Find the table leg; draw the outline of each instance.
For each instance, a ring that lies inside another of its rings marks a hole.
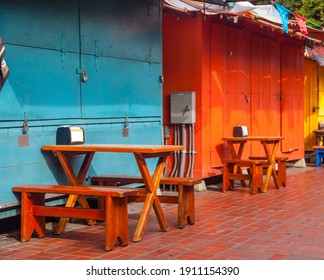
[[[231,155],[233,159],[241,159],[242,157],[242,156],[246,142],[239,142],[239,147],[237,151],[237,153],[234,146],[235,142],[237,145],[237,142],[233,141],[228,141],[228,147]],[[243,187],[247,187],[246,181],[245,180],[241,180],[241,183]],[[242,173],[242,171],[241,167],[236,167],[239,168],[237,173]]]
[[[234,146],[235,142],[237,145],[237,142],[228,141],[228,145],[229,151],[233,159],[241,159],[244,149],[246,142],[239,142],[239,147],[237,151],[237,153]]]
[[[153,177],[151,177],[150,173],[147,166],[146,161],[142,154],[135,153],[134,155],[144,182],[146,187],[147,192],[142,211],[140,218],[133,237],[133,241],[141,241],[149,217],[150,209],[153,207],[162,232],[168,230],[168,225],[161,206],[159,199],[157,195],[157,190],[159,186],[161,176],[162,176],[166,161],[167,155],[159,157],[157,165],[154,172]]]
[[[261,141],[262,146],[263,145],[267,159],[268,159],[268,167],[266,177],[264,182],[262,188],[261,192],[267,192],[267,190],[271,175],[273,177],[276,188],[280,188],[280,186],[276,171],[274,167],[275,162],[275,158],[279,145],[279,141],[277,141],[273,143],[269,143],[265,141]],[[270,151],[270,145],[273,144],[272,151]]]
[[[71,184],[76,186],[78,185],[82,185],[83,183],[89,168],[95,152],[86,153],[85,157],[79,171],[77,177],[74,172],[74,171],[69,162],[68,157],[64,152],[60,151],[56,151],[58,158],[65,173],[67,177]],[[84,196],[71,195],[68,197],[65,207],[74,207],[77,200],[83,208],[90,208],[88,202]],[[68,222],[69,218],[60,218],[59,222],[56,228],[54,233],[59,234],[63,233],[65,229]],[[95,220],[87,220],[88,224],[91,225],[95,224]]]

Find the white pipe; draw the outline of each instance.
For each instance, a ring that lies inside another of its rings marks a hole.
[[[180,164],[179,176],[182,177],[184,176],[184,170],[186,158],[187,149],[186,151],[187,145],[187,139],[186,131],[187,133],[186,127],[183,123],[181,126],[181,145],[185,148],[181,151]]]
[[[177,152],[174,152],[174,159],[173,166],[172,170],[170,174],[171,177],[175,176],[176,171],[177,167],[177,156],[178,158]],[[177,125],[175,125],[174,128],[174,144],[177,145],[178,145],[178,140]]]
[[[163,133],[162,141],[164,145],[167,145],[168,140],[166,139],[168,138],[165,138],[164,130],[162,126],[162,135]],[[166,175],[166,171],[168,166],[168,161],[166,161],[163,173],[163,177],[164,176]]]
[[[180,151],[175,152],[177,153],[177,163],[175,176],[179,176],[180,159]],[[177,145],[181,145],[181,134],[180,127],[181,126],[177,125]]]
[[[165,164],[164,171],[163,172],[163,176],[166,176],[166,172],[168,167],[168,159]],[[166,137],[164,140],[164,145],[167,145],[168,143],[168,141]],[[165,191],[165,184],[162,185],[162,190]]]
[[[192,160],[190,170],[191,174],[190,172],[191,177],[195,177],[193,175],[194,170],[194,166],[195,152],[195,148],[194,141],[195,137],[194,128],[194,124],[190,125],[192,126],[191,132],[192,134],[191,139],[192,137]]]
[[[188,178],[191,171],[192,157],[193,150],[192,149],[192,127],[193,126],[189,125],[189,137],[188,135],[189,141],[188,158],[188,165],[186,174],[186,178],[187,176]]]

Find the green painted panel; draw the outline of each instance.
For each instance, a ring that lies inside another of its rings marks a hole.
[[[80,103],[80,78],[76,71],[80,66],[79,17],[78,0],[66,1],[62,0],[54,1],[32,0],[28,1],[20,0],[0,0],[0,35],[5,43],[6,51],[5,59],[10,70],[10,76],[0,94],[0,120],[22,120],[26,115],[29,120],[42,119],[76,118],[81,116]]]
[[[159,1],[131,1],[127,0],[109,1],[80,0],[80,12],[81,53],[90,54],[97,56],[113,57],[161,63],[161,10]]]
[[[77,66],[79,63],[79,55],[71,53],[62,53],[57,51],[19,46],[7,45],[6,61],[10,69],[10,76],[0,95],[0,120],[12,120],[23,119],[25,112],[29,120],[34,119],[43,119],[76,118],[81,116],[80,107],[80,78],[76,71]]]
[[[83,68],[87,69],[88,79],[87,83],[82,83],[82,115],[84,118],[91,117],[123,117],[126,113],[129,117],[142,116],[162,116],[162,85],[159,79],[162,70],[160,64],[150,64],[145,62],[117,59],[101,57],[97,58],[83,55],[82,60]]]
[[[87,72],[88,81],[81,84],[82,100],[82,118],[99,117],[122,117],[126,115],[130,117],[147,116],[162,116],[162,86],[159,78],[162,73],[161,34],[161,9],[159,1],[135,1],[124,0],[118,1],[92,1],[90,6],[88,0],[80,0],[81,68]]]
[[[0,0],[0,35],[6,43],[41,48],[60,50],[74,52],[79,52],[79,29],[78,6],[78,0],[72,0],[67,1],[63,0],[49,1],[39,0]]]

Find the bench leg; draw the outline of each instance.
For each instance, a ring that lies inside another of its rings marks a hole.
[[[278,179],[280,186],[285,187],[286,187],[287,183],[286,182],[286,161],[281,161],[280,159],[278,162],[278,172],[277,170]]]
[[[106,210],[105,233],[105,251],[109,251],[113,249],[117,240],[122,247],[128,245],[128,220],[127,201],[127,197],[116,197],[106,196]]]
[[[21,195],[21,241],[24,242],[29,241],[35,231],[39,238],[44,237],[46,233],[45,224],[45,217],[38,217],[40,216],[35,217],[33,214],[33,205],[45,205],[45,194],[30,194],[26,192],[22,192]]]
[[[230,180],[229,178],[229,174],[232,173],[233,173],[233,165],[230,165],[225,163],[224,165],[223,172],[223,186],[222,190],[223,192],[227,192],[228,189],[233,190],[234,190],[234,180]]]
[[[256,194],[257,193],[259,189],[261,189],[263,182],[263,166],[261,165],[254,165],[252,168],[252,176],[251,185],[252,190],[251,192],[252,194]]]
[[[187,221],[192,226],[195,222],[195,211],[194,190],[194,186],[190,186],[184,187],[182,185],[178,185],[178,227],[180,228],[184,228],[186,224]]]

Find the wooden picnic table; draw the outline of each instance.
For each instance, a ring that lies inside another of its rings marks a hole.
[[[133,153],[138,167],[144,182],[147,192],[146,196],[140,217],[133,237],[133,241],[141,241],[149,216],[152,206],[162,231],[168,230],[168,225],[157,194],[157,190],[161,179],[167,158],[172,152],[176,151],[183,150],[183,146],[173,145],[144,145],[122,144],[83,144],[81,145],[46,145],[42,147],[42,151],[52,151],[56,154],[67,177],[71,185],[79,186],[83,184],[94,156],[96,152],[108,153]],[[69,160],[69,156],[74,154],[84,154],[85,156],[82,164],[78,173],[76,175]],[[84,196],[70,195],[66,203],[66,207],[74,207],[77,200],[83,208],[90,208]],[[158,158],[153,174],[150,174],[146,161],[149,158]],[[55,232],[57,234],[62,233],[65,229],[68,219],[66,218],[61,218]]]
[[[258,141],[262,144],[265,153],[265,157],[268,162],[266,177],[263,184],[261,191],[263,192],[267,192],[268,185],[271,177],[272,176],[277,189],[281,187],[278,178],[276,171],[274,167],[276,156],[278,150],[279,144],[283,137],[279,136],[249,136],[247,137],[225,137],[221,139],[227,142],[230,153],[233,159],[241,159],[244,150],[245,144],[249,141]],[[238,145],[238,148],[235,146]]]

